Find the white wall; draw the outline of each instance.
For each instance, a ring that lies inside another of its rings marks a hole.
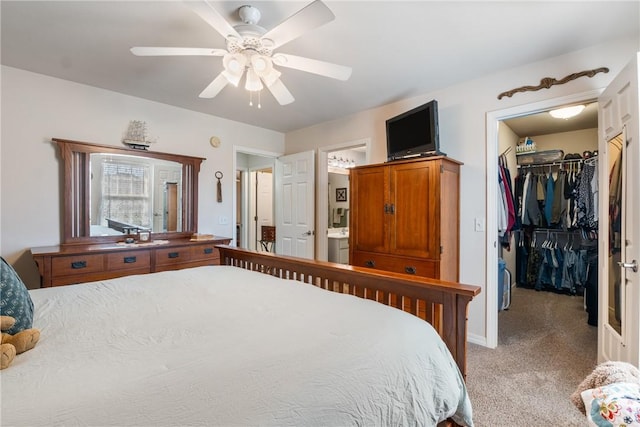
[[[471,303],[469,315],[469,334],[471,340],[483,344],[486,340],[487,334],[486,319],[486,261],[488,243],[494,241],[495,235],[488,241],[485,232],[474,232],[474,218],[486,218],[487,200],[486,155],[496,156],[500,153],[487,153],[486,128],[486,113],[516,106],[588,91],[605,87],[622,68],[628,63],[640,48],[639,41],[633,37],[612,43],[608,43],[502,72],[431,93],[424,94],[378,108],[365,111],[334,121],[287,133],[286,138],[286,153],[292,153],[334,144],[343,141],[372,138],[371,158],[373,163],[386,161],[385,119],[393,116],[433,99],[438,99],[440,126],[440,148],[451,157],[464,162],[461,171],[461,208],[460,231],[461,244],[460,265],[460,282],[483,286],[483,292]],[[593,78],[583,77],[563,85],[559,85],[533,92],[517,93],[511,97],[497,98],[500,93],[525,85],[537,85],[542,78],[549,77],[560,79],[570,74],[606,66],[611,72],[597,74]]]
[[[235,175],[233,168],[233,144],[277,152],[284,152],[284,134],[236,122],[66,81],[8,67],[1,67],[1,117],[2,123],[0,155],[1,173],[0,254],[13,265],[29,288],[39,287],[39,276],[28,249],[37,246],[56,245],[61,242],[62,212],[61,200],[62,168],[56,146],[50,142],[53,137],[122,146],[121,139],[131,119],[147,121],[150,137],[158,137],[158,142],[150,147],[157,151],[205,157],[200,173],[198,232],[234,237],[235,227],[231,222],[233,211],[232,198]],[[217,204],[214,173],[218,170],[223,172],[223,202]],[[214,149],[209,143],[209,137],[216,134],[222,141],[221,146]],[[219,225],[219,215],[229,218],[227,225]]]

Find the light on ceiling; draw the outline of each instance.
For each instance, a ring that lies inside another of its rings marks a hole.
[[[567,119],[575,116],[581,113],[584,109],[586,105],[577,105],[573,106],[567,107],[549,111],[549,113],[552,117],[562,119]]]
[[[247,70],[245,86],[245,89],[249,91],[259,91],[264,87],[260,79],[254,70],[250,66]]]
[[[246,56],[239,54],[226,54],[223,58],[224,71],[222,73],[229,82],[237,87],[243,75],[246,63]]]

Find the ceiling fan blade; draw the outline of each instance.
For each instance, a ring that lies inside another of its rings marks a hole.
[[[286,54],[275,54],[272,58],[275,64],[285,67],[291,68],[311,73],[344,81],[348,80],[353,70],[349,67],[335,64],[308,58]]]
[[[229,82],[221,72],[199,95],[200,98],[212,98],[216,96]]]
[[[280,79],[276,79],[268,88],[269,90],[280,105],[286,105],[292,103],[295,99],[293,96]]]
[[[274,43],[273,50],[292,40],[297,38],[306,32],[332,21],[335,17],[332,11],[320,0],[316,0],[311,3],[288,18],[266,33],[262,38],[271,39]]]
[[[224,49],[202,48],[190,48],[168,47],[133,47],[129,50],[136,56],[223,56],[228,52]]]
[[[202,0],[200,1],[184,1],[188,6],[206,22],[218,32],[226,39],[231,36],[239,39],[243,39],[228,21],[206,0]]]

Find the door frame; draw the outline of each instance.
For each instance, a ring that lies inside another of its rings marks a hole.
[[[278,157],[283,155],[283,153],[263,150],[239,145],[233,145],[233,163],[232,165],[234,177],[238,170],[237,161],[237,157],[239,153],[259,156],[271,158],[275,161]],[[232,195],[232,206],[234,207],[232,211],[232,223],[234,228],[235,228],[238,219],[236,206],[239,195],[237,193],[237,185],[234,185]],[[248,180],[244,179],[243,182],[243,188],[242,190],[246,199],[242,206],[247,206],[248,198]],[[248,224],[248,212],[246,207],[241,214],[242,216],[242,224]],[[242,235],[241,240],[247,242],[248,237],[246,227],[241,231]],[[237,245],[236,238],[236,233],[234,229],[233,237],[230,245]],[[250,167],[245,170],[243,168],[243,173],[249,173]]]
[[[485,281],[486,285],[484,290],[486,311],[485,315],[486,321],[486,343],[478,343],[490,348],[496,348],[498,344],[498,250],[499,252],[497,221],[493,220],[497,217],[498,177],[498,133],[499,121],[546,111],[567,104],[596,101],[605,88],[598,89],[540,101],[499,110],[488,112],[486,116],[486,187],[487,191],[486,198],[486,218],[492,219],[486,222],[486,250]]]
[[[345,150],[365,146],[365,163],[369,164],[371,156],[371,138],[363,138],[361,139],[320,147],[317,150],[316,194],[316,210],[315,227],[316,231],[315,248],[315,260],[328,261],[328,239],[326,238],[328,227],[327,225],[328,221],[328,153],[332,152]]]

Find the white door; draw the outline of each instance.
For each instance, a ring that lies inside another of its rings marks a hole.
[[[153,199],[153,232],[162,232],[167,231],[167,218],[169,214],[168,209],[171,207],[167,205],[167,183],[181,183],[182,170],[169,167],[159,167],[155,169],[155,176],[154,180],[155,184]],[[181,231],[182,217],[181,209],[177,209],[175,213],[176,221],[180,229],[171,231]],[[182,188],[178,184],[178,207],[181,203],[180,195]]]
[[[640,53],[611,83],[599,98],[599,176],[608,178],[601,179],[599,185],[599,281],[598,304],[598,361],[621,360],[640,366],[640,309],[640,273],[637,266],[640,259],[640,191],[640,167],[639,126],[640,118],[638,88]]]
[[[275,191],[276,251],[279,254],[314,259],[315,235],[314,229],[315,219],[315,156],[314,150],[280,157],[275,162]]]

